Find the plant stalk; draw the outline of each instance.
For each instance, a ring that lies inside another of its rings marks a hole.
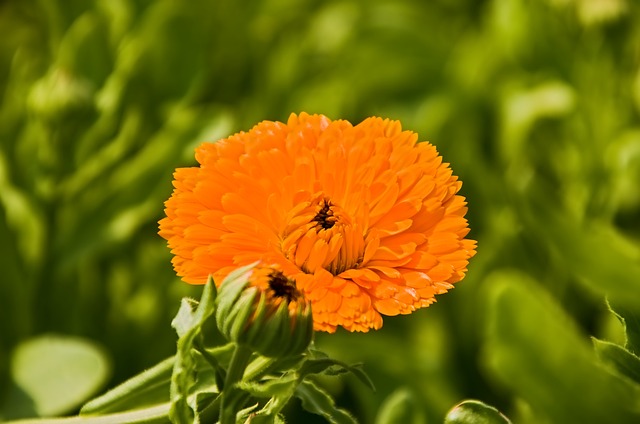
[[[220,424],[235,424],[236,420],[236,415],[242,405],[238,405],[239,401],[243,398],[241,391],[234,386],[242,379],[252,353],[251,349],[246,346],[241,344],[237,344],[233,353],[227,372],[221,397],[220,420]]]

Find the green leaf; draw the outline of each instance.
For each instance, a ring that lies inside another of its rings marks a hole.
[[[252,415],[250,423],[253,424],[286,424],[285,419],[280,414],[272,415],[261,415],[257,414],[253,416]]]
[[[261,410],[256,413],[254,418],[264,422],[272,422],[264,420],[268,419],[273,420],[279,416],[281,411],[287,404],[295,392],[297,386],[295,383],[281,389],[278,394],[274,395],[265,405]]]
[[[235,422],[238,423],[247,423],[251,422],[251,418],[254,413],[255,409],[258,407],[258,403],[254,403],[256,404],[250,405],[251,406],[245,408],[238,411],[235,417]]]
[[[407,388],[400,388],[393,392],[385,399],[378,412],[375,423],[378,424],[425,424],[427,420],[420,402],[412,391]]]
[[[293,373],[281,377],[275,378],[260,382],[250,382],[242,381],[238,382],[237,387],[255,397],[271,397],[292,392],[298,381],[298,376]]]
[[[11,372],[14,383],[21,393],[28,398],[34,410],[10,411],[6,414],[11,417],[25,416],[22,412],[34,412],[39,416],[52,416],[66,413],[74,409],[96,392],[97,389],[105,383],[110,371],[109,361],[101,348],[86,340],[78,338],[58,335],[44,335],[29,340],[19,345],[13,353],[11,364]],[[19,408],[20,404],[11,402],[11,408]]]
[[[512,422],[497,410],[496,408],[477,400],[466,400],[457,405],[448,412],[444,420],[444,424],[509,424]]]
[[[337,375],[349,372],[351,373],[372,390],[375,391],[375,386],[367,374],[362,368],[362,364],[357,364],[349,365],[341,361],[331,358],[326,357],[322,358],[311,358],[306,360],[299,371],[302,378],[310,374],[314,374],[323,373],[329,375]]]
[[[187,298],[183,298],[181,301],[180,307],[177,314],[172,321],[171,325],[176,331],[179,337],[184,336],[194,325],[194,317],[195,311],[198,306],[198,302],[193,299]]]
[[[33,419],[3,422],[6,424],[168,424],[169,421],[167,417],[170,405],[168,402],[163,404],[136,410],[105,415],[97,416],[78,416],[61,418],[39,419]]]
[[[194,312],[193,307],[193,302],[189,300],[183,300],[180,310],[172,324],[179,334],[177,353],[170,385],[170,395],[171,407],[169,415],[172,422],[180,424],[190,424],[199,421],[196,407],[194,398],[189,399],[189,395],[193,394],[193,390],[197,385],[202,387],[198,390],[209,393],[213,392],[216,385],[215,378],[215,372],[211,374],[210,382],[203,384],[203,377],[199,381],[196,377],[199,363],[207,362],[199,353],[196,357],[197,348],[200,344],[202,325],[214,315],[215,309],[216,288],[211,277],[209,277],[201,298]]]
[[[495,273],[487,279],[487,285],[492,288],[487,343],[484,357],[492,374],[518,396],[522,398],[536,410],[546,414],[552,422],[633,422],[640,419],[640,389],[628,380],[620,378],[602,366],[593,349],[571,320],[552,299],[527,276],[514,272]]]
[[[97,398],[92,400],[83,406],[80,412],[81,415],[94,415],[125,411],[129,409],[139,408],[155,404],[164,403],[168,401],[171,376],[175,360],[175,357],[170,357],[159,363],[153,367],[137,375],[126,381]]]
[[[640,308],[630,308],[621,304],[609,302],[610,309],[621,321],[624,327],[626,336],[626,343],[625,347],[636,355],[640,355]]]
[[[611,364],[621,373],[637,383],[640,383],[640,358],[631,352],[616,344],[610,342],[599,340],[594,338],[593,341],[597,353],[602,360]]]
[[[582,224],[570,215],[561,213],[555,206],[545,201],[544,194],[533,190],[529,195],[533,200],[525,206],[525,216],[534,231],[540,234],[544,234],[567,270],[575,274],[588,287],[596,292],[606,296],[612,303],[621,307],[636,309],[640,307],[640,247],[610,224],[599,222],[590,222]]]
[[[106,78],[112,66],[112,58],[107,39],[108,33],[106,21],[102,16],[93,12],[86,12],[75,20],[73,24],[65,34],[60,45],[57,60],[60,66],[84,77],[91,81],[96,87],[100,87]]]
[[[344,410],[337,407],[332,397],[325,391],[310,381],[304,380],[297,388],[295,394],[301,401],[304,409],[312,413],[322,416],[331,423],[336,424],[357,424],[356,420],[351,414]]]

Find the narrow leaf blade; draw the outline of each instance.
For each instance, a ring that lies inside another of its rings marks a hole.
[[[334,401],[328,393],[310,381],[304,381],[296,388],[296,396],[302,401],[302,405],[304,409],[312,413],[322,416],[333,424],[357,424],[357,420],[352,415],[346,411],[337,407]]]

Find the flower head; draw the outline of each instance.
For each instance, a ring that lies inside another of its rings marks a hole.
[[[311,302],[315,329],[333,332],[339,325],[351,331],[366,331],[382,327],[382,315],[407,314],[435,302],[435,295],[443,293],[464,277],[469,260],[475,253],[476,242],[465,238],[468,233],[465,198],[457,194],[462,184],[430,143],[418,141],[416,133],[402,130],[399,122],[373,117],[355,125],[343,120],[332,121],[321,115],[303,114],[290,116],[287,123],[264,121],[248,132],[242,132],[214,143],[205,143],[196,149],[196,158],[201,166],[176,169],[173,194],[165,205],[166,218],[160,220],[160,235],[168,240],[177,273],[188,283],[203,284],[211,273],[220,282],[236,267],[256,262],[279,264],[284,275],[296,281],[296,288]]]

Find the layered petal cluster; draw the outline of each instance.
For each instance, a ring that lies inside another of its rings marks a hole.
[[[250,130],[213,143],[204,143],[195,150],[198,167],[176,169],[173,194],[165,205],[166,218],[160,220],[160,235],[166,239],[174,255],[173,264],[177,274],[190,284],[204,284],[211,273],[218,283],[235,268],[258,261],[279,265],[286,276],[297,282],[297,287],[311,303],[315,329],[332,332],[339,326],[351,331],[366,331],[382,327],[382,315],[408,314],[435,301],[435,295],[445,292],[465,276],[469,259],[475,254],[476,242],[465,238],[469,231],[464,197],[458,195],[461,183],[431,144],[419,141],[415,133],[402,130],[400,122],[373,117],[355,125],[343,120],[332,121],[323,115],[290,115],[287,123],[264,121]]]

